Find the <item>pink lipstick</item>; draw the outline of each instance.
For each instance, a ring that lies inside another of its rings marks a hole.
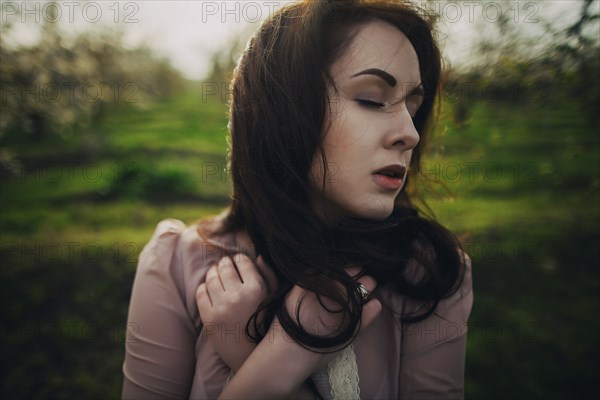
[[[373,173],[373,179],[376,184],[381,187],[387,190],[398,190],[402,186],[405,175],[406,169],[405,167],[399,164],[394,164],[379,169]]]

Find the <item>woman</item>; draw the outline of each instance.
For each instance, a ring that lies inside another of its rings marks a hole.
[[[126,346],[123,398],[333,398],[337,399],[462,398],[463,394],[466,324],[472,305],[470,262],[453,235],[437,223],[420,216],[410,200],[415,194],[413,181],[407,187],[408,171],[417,172],[425,139],[430,129],[440,82],[440,55],[432,35],[432,24],[408,4],[373,1],[321,1],[300,2],[283,8],[263,24],[247,46],[234,74],[230,119],[230,164],[233,183],[233,204],[220,215],[188,228],[176,220],[163,220],[140,256],[129,312],[130,333]]]

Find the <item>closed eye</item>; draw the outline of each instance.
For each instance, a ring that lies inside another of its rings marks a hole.
[[[371,108],[381,108],[385,106],[385,104],[383,103],[378,102],[370,100],[362,99],[356,99],[355,101],[360,105],[364,107]]]

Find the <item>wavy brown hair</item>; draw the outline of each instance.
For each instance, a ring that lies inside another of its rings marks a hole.
[[[316,154],[320,154],[327,177],[327,162],[322,144],[325,117],[329,106],[328,88],[336,88],[329,69],[348,47],[360,26],[372,20],[382,20],[395,26],[407,36],[417,53],[425,96],[423,103],[413,120],[421,141],[413,151],[410,167],[413,177],[419,169],[423,147],[430,132],[440,85],[441,56],[433,36],[433,20],[406,2],[343,0],[303,1],[284,7],[263,23],[249,42],[234,72],[229,125],[231,135],[229,160],[233,183],[233,199],[221,229],[228,232],[243,230],[248,232],[256,250],[273,269],[280,281],[280,287],[263,302],[246,327],[246,333],[257,342],[265,335],[273,318],[277,316],[286,332],[301,345],[322,349],[347,343],[357,334],[362,308],[362,299],[355,282],[344,270],[349,263],[358,264],[382,286],[389,285],[398,293],[423,302],[424,308],[417,314],[399,316],[402,322],[418,322],[433,313],[440,300],[454,292],[462,281],[462,267],[459,242],[451,233],[432,219],[422,217],[410,201],[415,186],[409,177],[408,187],[399,193],[392,215],[383,222],[347,217],[333,227],[325,224],[311,207],[310,196],[317,190],[310,184],[309,171]],[[291,316],[284,305],[285,294],[296,284],[321,296],[326,296],[339,304],[346,321],[335,332],[325,335],[311,335],[299,322],[299,311]],[[421,266],[424,273],[417,281],[406,272],[410,261]]]

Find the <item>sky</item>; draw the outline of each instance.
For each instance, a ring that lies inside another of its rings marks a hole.
[[[3,25],[10,24],[12,28],[5,39],[8,44],[33,44],[39,39],[39,24],[46,22],[57,23],[65,33],[74,33],[89,30],[98,32],[104,29],[119,29],[123,31],[126,42],[131,46],[146,44],[158,54],[167,58],[188,78],[201,79],[209,72],[211,56],[221,51],[227,50],[234,39],[241,38],[245,42],[253,30],[271,13],[290,2],[285,0],[236,1],[232,0],[209,1],[205,0],[166,0],[122,1],[109,0],[89,1],[14,1],[0,0],[0,21]],[[543,23],[547,21],[564,26],[575,21],[580,10],[581,0],[516,1],[512,0],[464,0],[458,1],[414,0],[420,5],[440,15],[439,36],[446,58],[453,65],[465,64],[471,59],[477,40],[483,35],[495,35],[494,22],[501,16],[507,18],[509,24],[524,36],[539,37],[542,44]],[[593,8],[598,12],[600,1],[596,0]]]

